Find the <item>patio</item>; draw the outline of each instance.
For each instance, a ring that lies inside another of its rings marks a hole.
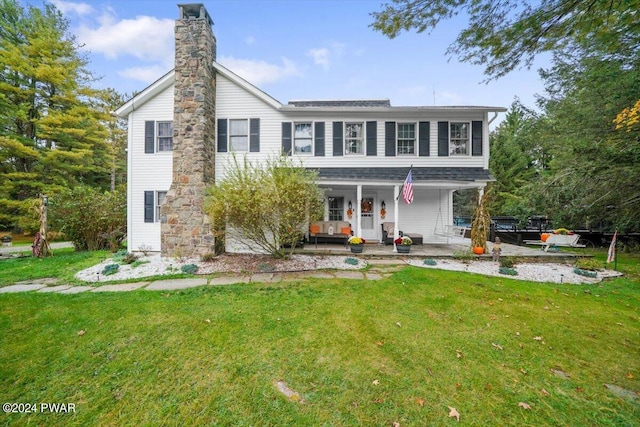
[[[468,254],[471,244],[469,238],[450,238],[448,243],[426,243],[422,245],[412,245],[410,254],[399,254],[393,250],[395,246],[378,243],[366,243],[363,254],[352,254],[355,256],[376,258],[381,257],[419,257],[448,258],[459,257],[464,254]],[[502,257],[520,257],[548,262],[560,262],[580,256],[580,252],[570,252],[568,247],[558,252],[546,252],[537,247],[520,246],[502,243]],[[296,249],[296,253],[305,254],[342,255],[350,253],[350,249],[342,244],[320,243],[316,246],[313,242],[305,244],[304,248]],[[491,253],[480,256],[481,258],[491,260]],[[493,244],[488,243],[489,251]]]

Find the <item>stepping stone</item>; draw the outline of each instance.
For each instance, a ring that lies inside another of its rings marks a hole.
[[[209,285],[215,285],[213,286],[222,285],[227,285],[241,283],[250,283],[250,278],[246,276],[222,276],[220,277],[215,277],[209,280]]]
[[[385,278],[386,277],[378,273],[372,272],[366,272],[365,275],[367,280],[381,280]]]
[[[195,278],[193,279],[172,279],[157,281],[146,287],[145,290],[178,290],[207,285],[207,279],[201,278]]]
[[[43,293],[49,293],[58,292],[71,288],[71,286],[69,285],[57,285],[59,286],[55,286],[45,287],[39,290],[38,291],[38,292]]]
[[[358,271],[341,270],[335,272],[335,276],[336,278],[345,279],[362,279],[364,278],[364,274],[362,272]]]
[[[60,294],[75,294],[80,293],[94,289],[92,286],[74,286],[76,287],[71,287],[65,290],[59,291]]]
[[[119,284],[107,285],[96,287],[91,292],[119,292],[130,291],[138,289],[149,284],[149,282],[137,282],[133,283],[129,283]]]
[[[332,274],[326,272],[318,271],[309,271],[307,276],[305,277],[313,278],[328,279],[332,279],[336,277]]]
[[[249,281],[251,282],[270,283],[275,283],[279,282],[283,280],[282,274],[276,273],[258,273],[251,276]]]
[[[19,285],[34,284],[51,285],[55,284],[59,281],[58,280],[57,278],[42,278],[38,279],[35,279],[17,282],[14,284]]]
[[[23,292],[36,291],[40,289],[45,287],[47,285],[41,284],[16,284],[14,285],[8,286],[0,288],[0,293],[14,293]]]

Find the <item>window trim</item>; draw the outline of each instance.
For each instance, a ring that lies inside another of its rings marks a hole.
[[[345,205],[345,201],[344,203],[345,197],[343,196],[328,196],[326,201],[327,205],[327,212],[329,221],[344,221]],[[332,198],[336,201],[337,207],[332,210],[331,203]],[[331,219],[332,212],[336,213],[339,219]]]
[[[417,148],[417,144],[418,140],[417,135],[417,129],[416,122],[396,122],[396,155],[404,157],[412,156],[416,157],[418,152]],[[409,125],[413,126],[413,138],[403,138],[403,140],[413,140],[413,153],[400,153],[400,127],[404,125]]]
[[[240,118],[242,119],[228,119],[227,131],[228,135],[228,149],[229,151],[246,153],[250,151],[250,124],[248,119]],[[233,134],[232,129],[233,127],[231,123],[235,121],[239,122],[244,121],[246,126],[246,134]],[[240,150],[236,149],[233,144],[233,137],[246,137],[246,149]]]
[[[448,149],[449,156],[458,157],[466,157],[471,156],[472,128],[472,123],[469,121],[449,121],[448,126],[449,134]],[[460,125],[462,124],[466,125],[466,136],[465,153],[455,153],[453,149],[453,140],[462,140],[465,138],[453,138],[453,128],[451,128],[455,125]]]
[[[366,133],[365,122],[352,121],[348,122],[344,122],[344,149],[345,155],[352,156],[366,156]],[[347,133],[347,128],[351,125],[360,125],[360,138],[355,138],[349,137]],[[349,148],[349,141],[355,141],[359,140],[360,144],[361,152],[350,152],[348,148]]]
[[[160,214],[161,204],[164,200],[165,199],[168,192],[169,191],[155,191],[154,194],[154,212],[155,216],[154,219],[154,223],[161,222],[161,216]],[[160,194],[164,194],[161,201],[160,199]]]
[[[173,120],[166,120],[164,121],[155,121],[155,130],[154,134],[155,138],[155,148],[157,153],[166,152],[173,152],[173,142],[174,138],[173,125]],[[161,136],[160,133],[161,124],[170,124],[170,136]],[[170,149],[161,149],[161,144],[160,146],[161,139],[165,139],[170,140]]]
[[[314,156],[314,121],[300,121],[298,122],[293,122],[292,137],[292,154],[296,155],[309,156]],[[296,125],[309,125],[311,133],[310,137],[306,138],[296,138]],[[308,140],[309,142],[310,152],[297,151],[296,140]]]

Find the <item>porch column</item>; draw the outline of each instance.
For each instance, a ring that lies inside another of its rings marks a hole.
[[[397,252],[395,241],[399,236],[398,224],[399,210],[399,191],[400,185],[394,185],[394,230],[393,241],[394,239],[393,248],[393,252]]]
[[[357,229],[356,235],[358,236],[362,236],[361,229],[361,212],[362,190],[362,186],[360,183],[358,186],[357,184],[356,209],[356,231]]]

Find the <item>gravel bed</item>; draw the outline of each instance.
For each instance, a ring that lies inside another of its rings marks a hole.
[[[196,259],[185,259],[167,258],[156,255],[140,256],[137,260],[144,262],[134,267],[130,264],[120,264],[117,273],[106,276],[102,272],[107,265],[116,263],[112,259],[108,259],[96,265],[76,273],[75,277],[80,280],[88,282],[102,282],[133,279],[180,273],[183,265],[194,264],[198,266],[197,274],[225,273],[230,274],[248,274],[325,269],[335,269],[348,270],[365,268],[367,262],[356,257],[357,264],[350,264],[346,262],[347,256],[324,256],[294,255],[288,260],[277,260],[269,256],[261,255],[226,254],[216,257],[211,261],[204,262]]]
[[[514,265],[513,269],[518,273],[514,276],[499,273],[500,266],[499,262],[487,261],[472,261],[467,263],[455,260],[450,260],[436,259],[436,265],[433,266],[424,264],[424,260],[420,259],[412,259],[407,261],[408,264],[419,267],[461,271],[486,275],[505,277],[514,279],[541,282],[566,283],[575,284],[598,283],[604,278],[620,276],[621,273],[611,270],[602,270],[597,272],[597,277],[592,278],[576,274],[572,265],[556,263],[519,263]]]

